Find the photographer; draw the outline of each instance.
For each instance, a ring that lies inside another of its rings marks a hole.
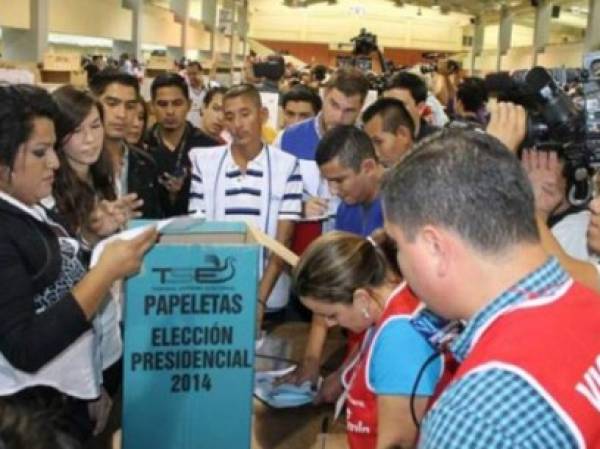
[[[525,151],[523,161],[523,167],[527,171],[535,194],[536,218],[541,244],[546,252],[556,257],[560,263],[573,278],[593,290],[600,292],[600,278],[596,265],[573,257],[566,252],[548,227],[547,222],[550,212],[554,211],[564,197],[564,190],[560,189],[561,181],[556,180],[562,176],[557,164],[556,156],[543,158],[536,152],[535,157]],[[527,116],[523,107],[509,103],[498,103],[490,109],[490,120],[486,132],[500,140],[510,150],[515,153],[525,138],[527,126]]]
[[[454,112],[454,107],[453,103],[460,78],[460,68],[456,61],[448,59],[439,59],[436,65],[433,81],[433,93],[446,109],[446,111],[450,114]]]
[[[565,161],[561,160],[556,152],[525,150],[522,157],[523,166],[528,175],[534,189],[536,200],[536,207],[541,217],[545,217],[547,225],[551,228],[552,233],[569,256],[582,261],[591,261],[591,255],[588,246],[586,234],[590,220],[590,212],[583,206],[572,206],[568,200],[567,193],[571,187],[572,181],[566,176]]]
[[[279,84],[285,73],[285,62],[283,56],[277,54],[273,54],[266,57],[264,61],[255,62],[252,67],[254,75],[260,82],[256,84],[257,89],[261,92],[279,93],[280,89]]]

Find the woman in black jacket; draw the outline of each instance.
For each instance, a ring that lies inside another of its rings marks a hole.
[[[156,240],[156,230],[150,230],[131,241],[116,241],[108,246],[95,267],[87,273],[76,256],[77,248],[70,242],[61,238],[66,236],[64,229],[47,217],[38,202],[51,194],[54,176],[59,164],[54,148],[55,142],[54,121],[57,109],[50,96],[44,90],[31,86],[13,86],[0,86],[0,285],[2,289],[0,296],[0,396],[9,396],[25,403],[34,403],[38,409],[47,409],[55,412],[61,428],[82,441],[90,436],[92,425],[87,410],[87,401],[96,399],[100,391],[99,370],[95,356],[97,334],[92,325],[93,317],[114,281],[137,272],[144,254]]]

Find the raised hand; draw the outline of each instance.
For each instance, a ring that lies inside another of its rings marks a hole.
[[[552,152],[536,150],[524,150],[522,157],[522,165],[527,174],[532,185],[535,197],[535,204],[536,210],[546,218],[557,208],[564,199],[566,186],[563,174],[563,164],[559,159],[556,152]]]
[[[499,102],[489,107],[490,116],[490,120],[486,129],[487,133],[495,137],[503,143],[511,152],[516,152],[526,136],[527,128],[527,114],[525,110],[522,106],[506,102]]]

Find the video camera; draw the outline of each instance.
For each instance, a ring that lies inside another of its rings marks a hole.
[[[268,79],[272,81],[277,81],[282,78],[285,72],[285,62],[283,57],[279,55],[270,55],[264,61],[256,62],[252,65],[254,76],[258,78],[264,78]]]
[[[364,28],[361,28],[359,35],[350,39],[354,43],[353,54],[354,55],[353,62],[354,66],[366,71],[359,58],[361,56],[370,56],[373,52],[377,53],[383,73],[382,75],[378,75],[368,74],[367,78],[371,89],[381,92],[385,89],[387,80],[386,75],[388,71],[388,67],[378,46],[377,41],[377,36],[374,34],[369,32]]]
[[[362,28],[358,36],[352,37],[350,41],[354,43],[353,55],[370,55],[374,51],[378,50],[377,40],[377,36],[374,34],[369,32],[364,28]]]
[[[491,74],[486,77],[486,88],[490,94],[496,93],[499,101],[508,101],[522,105],[528,111],[528,120],[527,135],[521,147],[532,147],[555,150],[566,162],[566,174],[576,188],[576,192],[572,195],[571,202],[575,204],[587,201],[593,190],[589,184],[592,172],[600,168],[600,72],[600,51],[584,56],[584,68],[578,71],[562,69],[552,70],[553,74],[543,67],[535,67],[528,71],[515,72],[511,77],[506,73]],[[575,102],[556,82],[557,78],[566,83],[577,81],[581,84],[582,99],[579,108]]]

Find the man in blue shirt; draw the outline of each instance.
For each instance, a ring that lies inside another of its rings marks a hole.
[[[380,188],[380,182],[384,172],[384,168],[378,161],[371,141],[366,133],[352,125],[337,127],[327,132],[318,145],[316,153],[316,161],[322,176],[326,179],[331,193],[342,199],[336,214],[335,229],[354,233],[365,237],[371,234],[374,230],[383,226],[383,215],[379,196]]]
[[[332,76],[324,88],[324,97],[321,112],[314,117],[287,128],[283,133],[279,142],[274,143],[299,159],[304,185],[305,199],[305,206],[304,211],[307,218],[322,216],[328,213],[327,201],[330,192],[324,191],[322,180],[315,162],[315,154],[316,148],[324,133],[339,125],[354,125],[359,115],[368,92],[369,84],[363,73],[357,69],[339,69]]]
[[[535,217],[533,191],[517,158],[497,140],[482,132],[447,129],[416,148],[386,174],[382,188],[386,232],[396,241],[400,268],[411,289],[434,312],[448,319],[465,321],[467,327],[449,347],[460,366],[452,381],[426,415],[421,426],[419,449],[581,448],[600,447],[600,408],[591,392],[599,389],[597,356],[600,352],[597,328],[600,317],[600,297],[576,282],[543,250]]]

